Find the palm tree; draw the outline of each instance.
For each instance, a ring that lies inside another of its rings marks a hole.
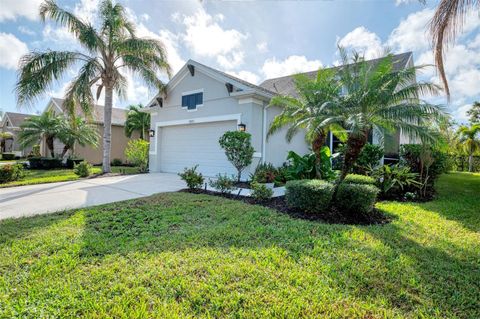
[[[474,124],[469,127],[465,126],[461,126],[458,131],[460,143],[464,150],[469,156],[469,172],[473,172],[473,156],[475,153],[480,151],[480,124]]]
[[[82,146],[91,145],[89,146],[98,147],[98,133],[95,125],[90,124],[85,120],[80,117],[76,116],[68,120],[64,118],[61,122],[61,128],[58,135],[58,139],[64,144],[64,147],[61,155],[62,159],[70,149],[74,155],[76,143]]]
[[[146,141],[146,135],[147,137],[146,131],[148,127],[149,129],[150,123],[150,115],[151,114],[139,111],[144,107],[140,103],[138,106],[134,105],[130,105],[129,110],[125,124],[125,132],[126,136],[130,138],[133,132],[138,130],[140,133],[140,138]]]
[[[62,126],[60,117],[56,116],[53,112],[47,111],[38,116],[33,116],[26,119],[21,125],[21,130],[19,134],[19,143],[24,147],[26,147],[37,144],[42,140],[45,140],[46,145],[50,153],[51,157],[55,157],[54,150],[54,141],[60,132]]]
[[[55,51],[33,52],[21,57],[19,77],[16,87],[16,95],[20,105],[32,102],[50,86],[54,80],[58,79],[72,67],[80,64],[79,73],[70,84],[67,90],[65,108],[70,115],[75,114],[77,109],[81,108],[86,115],[90,114],[94,100],[91,87],[96,87],[96,100],[100,97],[102,91],[105,90],[104,109],[103,160],[103,172],[110,172],[112,101],[114,92],[121,98],[125,96],[127,82],[121,70],[136,72],[150,86],[163,92],[165,85],[156,75],[161,72],[166,72],[170,77],[170,69],[163,44],[156,40],[136,37],[134,26],[127,20],[125,10],[120,4],[113,4],[111,0],[104,0],[100,3],[99,10],[100,23],[97,28],[58,6],[54,0],[45,0],[40,7],[40,15],[43,21],[50,19],[67,28],[78,41],[85,51]]]
[[[450,96],[450,93],[448,83],[445,72],[443,57],[444,51],[444,47],[454,41],[459,32],[461,32],[466,16],[469,12],[480,8],[480,0],[441,0],[430,23],[430,32],[432,36],[432,46],[434,50],[434,59],[437,68],[447,96]],[[420,1],[425,2],[425,0]]]
[[[299,130],[304,130],[306,133],[306,139],[311,144],[312,149],[316,156],[317,164],[320,163],[320,150],[324,146],[329,129],[339,132],[339,139],[344,137],[343,131],[338,124],[339,117],[331,116],[328,112],[331,107],[330,105],[340,93],[341,89],[341,85],[335,79],[336,71],[333,69],[321,69],[313,79],[301,74],[295,77],[295,84],[298,97],[286,96],[276,96],[271,99],[270,106],[277,106],[282,107],[282,112],[273,119],[268,132],[269,136],[284,127],[288,127],[286,134],[286,138],[289,143]]]
[[[416,82],[416,73],[424,66],[409,67],[399,70],[394,69],[393,55],[388,55],[375,63],[370,63],[364,60],[359,54],[354,52],[351,59],[344,49],[340,48],[340,53],[343,65],[337,73],[338,79],[346,93],[340,96],[337,102],[330,104],[335,107],[330,112],[342,118],[341,122],[348,135],[344,161],[340,178],[340,183],[351,170],[364,146],[368,140],[368,136],[374,132],[388,132],[399,131],[413,139],[420,139],[424,141],[433,141],[436,137],[430,128],[432,123],[444,120],[446,116],[439,105],[433,105],[421,100],[420,96],[426,93],[437,94],[441,88],[433,84],[429,83]]]

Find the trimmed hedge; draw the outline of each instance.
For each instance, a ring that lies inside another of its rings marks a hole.
[[[44,157],[38,158],[33,157],[28,159],[29,163],[29,167],[32,169],[52,169],[59,168],[63,167],[62,160],[58,158],[42,158]]]
[[[336,196],[336,207],[342,211],[346,213],[355,213],[366,214],[370,213],[373,209],[379,192],[378,188],[372,185],[359,184],[347,183],[343,183],[339,185]]]
[[[344,181],[345,183],[352,184],[358,184],[375,185],[376,182],[375,179],[369,176],[362,175],[356,174],[351,174],[347,175]]]
[[[325,212],[329,208],[332,198],[334,189],[334,185],[322,180],[295,180],[286,182],[286,191],[285,198],[288,206],[302,210],[312,214]]]
[[[2,160],[14,160],[15,158],[15,154],[13,153],[2,153],[1,156]]]
[[[24,177],[25,175],[24,169],[22,164],[8,164],[4,165],[0,165],[0,183],[5,183],[18,180]]]

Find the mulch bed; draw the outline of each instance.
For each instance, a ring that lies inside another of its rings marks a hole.
[[[368,216],[359,214],[346,214],[333,207],[327,213],[321,214],[312,214],[288,207],[284,196],[276,197],[263,201],[258,201],[250,197],[239,196],[231,194],[223,194],[207,190],[194,190],[184,189],[180,191],[197,194],[204,194],[226,198],[235,200],[239,200],[252,205],[259,205],[270,208],[295,218],[332,224],[365,225],[370,225],[387,224],[392,220],[380,211],[375,208]]]

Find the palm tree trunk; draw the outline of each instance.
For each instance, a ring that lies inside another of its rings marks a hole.
[[[473,153],[470,153],[469,156],[469,172],[473,172]]]
[[[316,157],[316,173],[317,177],[321,177],[320,174],[318,167],[321,163],[321,158],[320,151],[323,146],[324,146],[326,139],[326,135],[325,131],[322,130],[322,131],[318,133],[314,140],[312,142],[312,150],[314,153]]]
[[[47,136],[46,139],[47,148],[49,149],[51,157],[54,158],[54,137],[50,136]]]
[[[63,152],[62,150],[61,158],[63,158],[70,148],[68,145],[64,145]]]
[[[350,135],[348,138],[346,148],[345,156],[339,181],[340,184],[344,180],[348,173],[350,172],[358,158],[363,148],[367,142],[368,133],[364,133],[359,135]]]
[[[111,122],[112,114],[113,92],[113,88],[110,86],[106,86],[105,91],[104,121],[103,144],[103,156],[102,167],[103,173],[107,173],[111,172],[110,162],[111,154]]]

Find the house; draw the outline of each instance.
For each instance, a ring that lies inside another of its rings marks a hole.
[[[22,157],[29,155],[32,149],[32,147],[22,148],[18,140],[18,135],[20,131],[20,127],[26,119],[35,115],[19,113],[11,112],[5,112],[0,122],[0,132],[9,134],[11,138],[4,138],[0,152],[6,152],[13,153],[17,156]]]
[[[128,110],[114,107],[112,110],[112,131],[111,154],[111,159],[121,159],[124,163],[126,160],[124,151],[130,139],[135,139],[139,138],[139,133],[135,132],[131,138],[126,137],[124,130],[125,123],[127,116]],[[104,106],[100,105],[94,105],[92,112],[92,122],[97,128],[99,136],[99,143],[98,147],[86,146],[85,147],[78,145],[75,148],[75,155],[80,158],[84,159],[90,163],[95,164],[101,164],[103,156],[103,139],[102,141],[103,130]],[[63,101],[65,100],[57,98],[51,98],[44,111],[52,111],[56,114],[64,114]],[[55,140],[54,145],[54,154],[61,154],[64,146],[59,140]],[[48,155],[48,151],[45,143],[41,143],[41,153],[44,157]]]
[[[255,85],[190,59],[169,82],[164,95],[158,95],[148,104],[149,108],[144,111],[151,113],[150,171],[175,173],[198,164],[198,170],[206,176],[214,176],[219,173],[234,174],[236,170],[228,161],[218,142],[220,136],[226,131],[245,127],[252,137],[252,144],[255,150],[253,163],[244,173],[242,177],[247,178],[259,162],[269,162],[278,166],[285,162],[288,151],[292,150],[300,154],[310,153],[310,146],[305,141],[305,134],[298,133],[289,144],[285,139],[286,127],[267,138],[267,131],[274,117],[282,112],[281,107],[269,106],[270,99],[276,94],[289,95],[296,95],[293,75],[266,80],[261,85]],[[383,138],[385,145],[385,153],[389,156],[398,156],[399,145],[410,141],[398,132]],[[395,68],[400,69],[413,65],[412,52],[394,55]],[[333,150],[337,142],[330,132],[327,143]],[[377,144],[382,141],[378,134],[372,134],[371,143]],[[318,71],[304,73],[312,78]],[[379,60],[372,60],[368,63],[375,63]]]

